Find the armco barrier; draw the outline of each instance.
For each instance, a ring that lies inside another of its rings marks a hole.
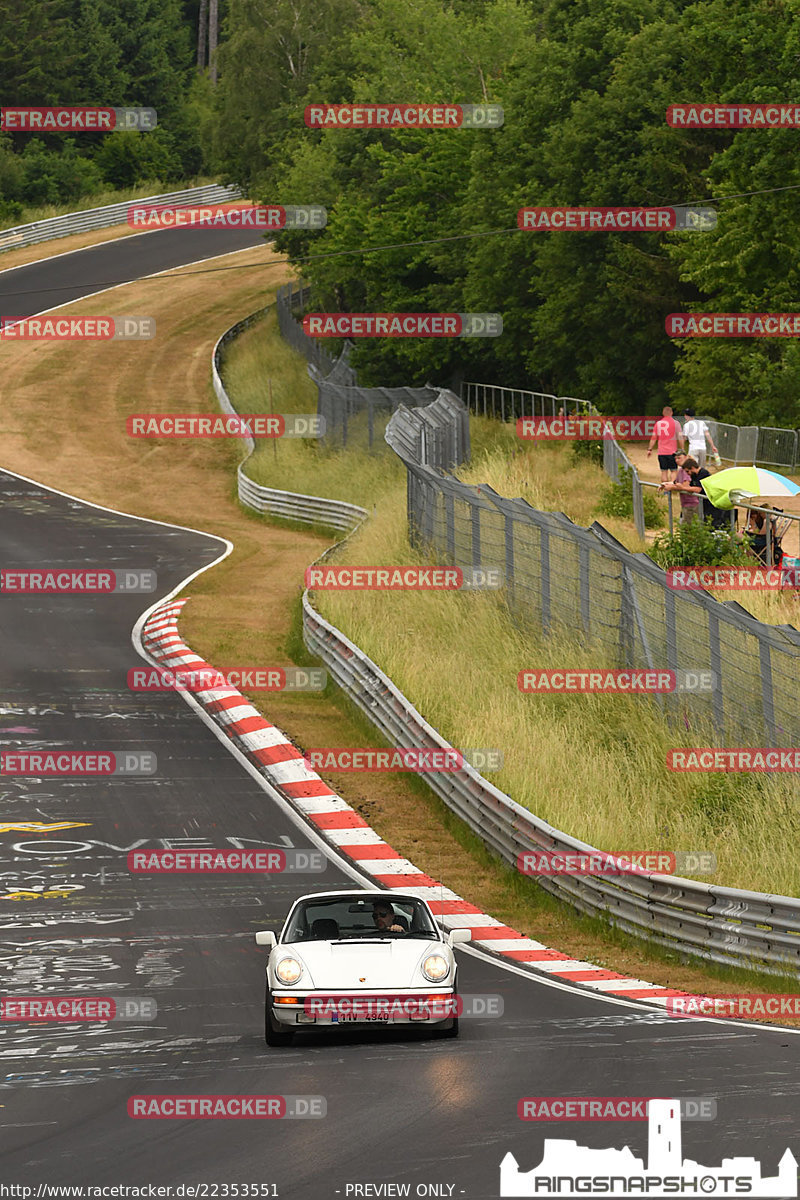
[[[231,202],[242,197],[238,188],[218,185],[207,185],[180,191],[119,202],[114,204],[50,218],[0,231],[0,252],[67,236],[71,234],[95,230],[125,223],[128,209],[134,205],[169,205]]]
[[[238,494],[241,503],[254,510],[274,516],[309,524],[321,524],[340,530],[349,530],[359,524],[367,515],[366,510],[356,505],[329,499],[267,488],[253,481],[246,473],[245,465],[255,448],[254,440],[248,437],[242,440],[248,451],[247,459],[237,467]],[[250,315],[227,330],[215,344],[212,354],[212,383],[220,406],[227,414],[236,415],[236,411],[225,390],[220,373],[220,368],[225,345],[258,320],[264,317],[269,310],[269,306]]]
[[[536,877],[541,887],[589,915],[599,916],[626,932],[680,952],[689,953],[724,965],[754,968],[770,974],[800,974],[800,899],[716,886],[672,876],[636,875],[609,877],[556,875]],[[303,595],[303,628],[305,644],[324,664],[341,688],[393,745],[400,747],[451,748],[371,659],[314,608],[308,590]],[[466,764],[459,772],[425,772],[422,776],[441,799],[497,854],[516,867],[519,855],[536,850],[591,852],[595,849],[541,821]],[[410,435],[406,415],[399,412],[394,421],[402,428],[388,431],[387,441],[402,445]],[[326,524],[333,524],[339,502],[316,499],[327,511]],[[226,411],[235,412],[216,374],[214,386]],[[225,335],[225,341],[241,328],[242,322]],[[452,407],[454,421],[460,419],[456,406]],[[336,547],[331,547],[321,558],[327,558]],[[215,347],[215,372],[219,363]]]

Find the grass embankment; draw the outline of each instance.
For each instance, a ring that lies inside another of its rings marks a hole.
[[[607,849],[712,850],[718,857],[718,872],[708,882],[795,894],[800,890],[800,864],[781,850],[800,833],[794,785],[785,778],[760,776],[676,775],[666,769],[666,752],[680,741],[713,745],[712,731],[694,727],[690,737],[679,738],[645,698],[523,695],[517,688],[517,673],[523,668],[614,665],[596,651],[579,645],[562,629],[548,640],[512,624],[502,600],[492,595],[419,592],[325,592],[317,594],[316,606],[379,664],[435,727],[456,746],[502,749],[505,766],[489,777],[522,804],[563,831]],[[286,441],[277,447],[261,447],[248,470],[261,483],[350,500],[375,508],[373,518],[336,554],[339,563],[378,564],[425,561],[411,551],[407,541],[405,473],[382,452],[376,458],[362,451],[325,451],[311,443]],[[552,445],[520,448],[511,427],[473,418],[473,463],[458,473],[469,483],[488,483],[501,494],[525,497],[535,508],[563,510],[580,524],[590,524],[606,479],[601,468],[575,461],[566,448]],[[276,336],[274,326],[254,328],[234,345],[225,373],[226,387],[242,412],[265,400],[264,378],[273,378],[273,411],[303,411],[311,402],[304,365]],[[622,520],[602,522],[632,549],[643,548]]]

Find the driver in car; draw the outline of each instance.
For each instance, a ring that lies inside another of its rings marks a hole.
[[[397,923],[397,919],[392,908],[385,904],[379,902],[374,905],[372,914],[377,930],[382,932],[405,933],[406,929],[401,924]]]

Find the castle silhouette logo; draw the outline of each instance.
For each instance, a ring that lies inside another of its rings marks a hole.
[[[622,1150],[581,1147],[573,1140],[545,1139],[542,1163],[536,1168],[522,1173],[512,1153],[507,1153],[500,1166],[500,1197],[584,1197],[595,1193],[608,1198],[643,1196],[656,1198],[682,1196],[742,1196],[776,1198],[798,1197],[797,1161],[788,1147],[781,1158],[777,1176],[762,1178],[760,1161],[750,1157],[724,1158],[720,1167],[707,1168],[682,1156],[680,1104],[678,1099],[651,1099],[649,1106],[648,1149],[647,1167],[626,1145]]]

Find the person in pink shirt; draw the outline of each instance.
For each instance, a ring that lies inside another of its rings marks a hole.
[[[665,406],[662,410],[662,416],[654,425],[653,435],[650,440],[647,453],[648,458],[657,442],[659,463],[662,483],[674,481],[677,464],[675,456],[677,449],[678,438],[682,436],[682,428],[678,421],[674,419],[671,406]]]

